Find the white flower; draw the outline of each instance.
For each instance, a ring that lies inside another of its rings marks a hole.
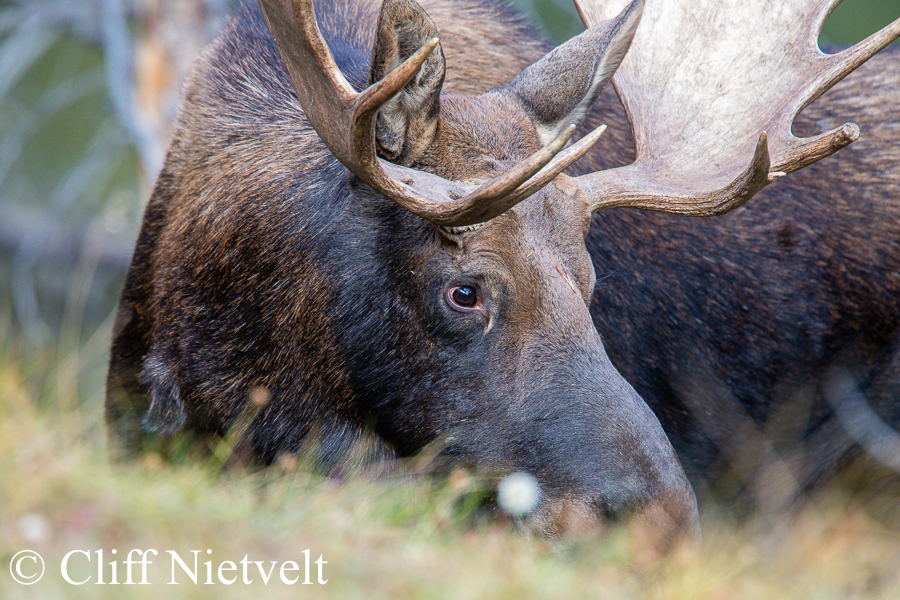
[[[530,474],[523,472],[514,472],[503,478],[499,483],[497,488],[498,494],[498,502],[505,511],[514,516],[523,516],[532,511],[537,504],[540,497],[540,488],[536,479]]]
[[[17,523],[20,534],[25,541],[36,543],[46,541],[50,535],[50,526],[44,517],[35,513],[27,513],[20,518]]]

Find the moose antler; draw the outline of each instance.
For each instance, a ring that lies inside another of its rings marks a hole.
[[[769,182],[838,151],[859,137],[859,128],[852,122],[812,138],[797,139],[791,132],[792,121],[802,109],[900,35],[900,19],[855,46],[834,55],[825,55],[817,46],[818,33],[830,13],[841,0],[648,0],[631,49],[612,79],[626,110],[636,140],[637,158],[631,165],[581,176],[579,181],[594,210],[610,207],[634,207],[695,216],[719,215],[738,207]],[[585,25],[590,26],[616,14],[626,0],[575,0]]]
[[[548,182],[587,151],[589,144],[577,144],[561,153],[575,129],[574,124],[561,132],[555,140],[509,171],[477,187],[390,163],[377,157],[375,149],[375,119],[379,108],[412,79],[440,40],[434,38],[381,80],[359,93],[351,87],[338,68],[316,22],[312,0],[258,0],[268,27],[276,42],[299,100],[309,122],[335,157],[372,187],[404,208],[440,226],[457,227],[484,222],[504,212],[536,190],[535,181]],[[597,130],[590,137],[595,140],[603,130]],[[529,180],[540,171],[540,175],[534,182]]]

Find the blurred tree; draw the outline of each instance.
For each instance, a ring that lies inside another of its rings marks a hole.
[[[214,36],[225,19],[230,3],[225,0],[181,0],[174,2],[159,0],[136,0],[137,35],[135,43],[134,83],[136,94],[135,101],[142,117],[147,123],[156,145],[165,149],[172,134],[172,128],[177,111],[181,88],[194,62],[204,47]]]

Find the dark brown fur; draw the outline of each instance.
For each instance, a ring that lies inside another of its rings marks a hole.
[[[891,47],[879,54],[805,110],[794,125],[796,135],[814,135],[852,120],[862,128],[860,140],[833,156],[793,174],[762,191],[740,209],[715,219],[687,218],[638,211],[612,210],[595,214],[588,244],[600,282],[590,310],[613,362],[657,413],[694,482],[712,486],[723,496],[759,502],[773,490],[761,480],[766,466],[780,460],[790,473],[789,484],[773,483],[788,501],[834,471],[859,449],[824,397],[828,372],[846,368],[869,405],[889,424],[900,424],[900,145],[900,49]],[[602,122],[611,123],[607,141],[618,150],[613,155],[594,153],[576,166],[583,171],[618,165],[632,143],[622,113],[601,102]]]

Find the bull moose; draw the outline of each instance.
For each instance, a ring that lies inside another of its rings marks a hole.
[[[539,481],[542,497],[529,519],[541,530],[557,533],[573,513],[586,523],[639,515],[665,534],[698,527],[695,495],[659,420],[619,371],[627,372],[657,404],[668,400],[644,374],[669,350],[634,347],[659,341],[668,326],[639,331],[663,302],[680,302],[677,262],[699,251],[683,218],[670,227],[682,236],[677,247],[666,237],[669,221],[647,220],[649,232],[634,213],[598,210],[629,207],[706,217],[733,211],[770,183],[851,143],[859,131],[849,123],[812,138],[794,138],[790,125],[800,110],[888,43],[898,27],[834,57],[818,53],[814,38],[833,2],[692,2],[633,0],[619,12],[583,1],[578,7],[590,28],[552,51],[524,20],[494,0],[356,1],[262,0],[243,6],[198,64],[186,87],[177,129],[145,214],[117,315],[108,377],[107,418],[115,445],[128,453],[180,431],[226,433],[260,389],[267,401],[248,425],[240,444],[260,463],[297,450],[314,434],[324,462],[339,456],[366,431],[403,457],[441,439],[442,456],[491,472],[528,471]],[[645,272],[629,265],[642,295],[598,293],[596,274],[622,267],[632,256]],[[615,83],[632,125],[610,93],[601,94],[617,69]],[[619,132],[604,143],[599,119],[608,120]],[[598,328],[619,362],[618,371],[607,356]],[[682,449],[690,450],[691,436],[675,436]],[[754,36],[738,35],[745,18]],[[736,38],[751,50],[734,51]]]

